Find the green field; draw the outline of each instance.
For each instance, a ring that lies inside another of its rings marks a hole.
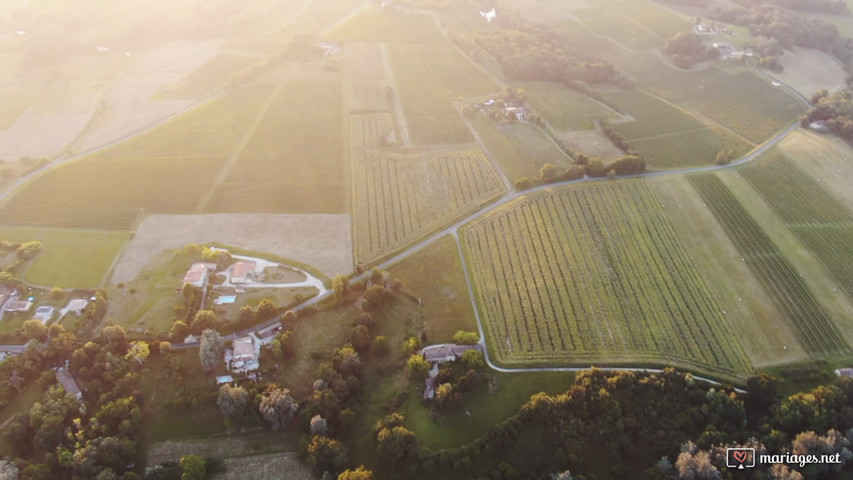
[[[853,299],[853,213],[787,157],[775,150],[742,170],[744,177],[805,246],[816,256],[849,298]]]
[[[688,104],[717,122],[755,143],[762,142],[797,119],[805,110],[805,106],[784,89],[771,86],[769,81],[761,78],[749,71],[741,71],[734,75],[718,68],[714,68],[693,72],[676,72],[659,66],[648,65],[649,76],[647,88],[660,96],[675,102]]]
[[[347,42],[352,41],[382,43],[438,43],[444,41],[436,26],[432,17],[428,15],[389,11],[365,10],[334,29],[326,36],[331,40],[337,42]]]
[[[582,48],[577,48],[576,53],[604,58],[608,58],[612,56],[625,53],[625,50],[613,41],[605,37],[596,35],[587,26],[570,19],[565,19],[553,25],[562,32],[570,45],[582,46]]]
[[[634,138],[645,138],[663,133],[670,134],[698,129],[706,126],[693,116],[653,96],[638,89],[614,91],[605,95],[607,99],[633,118],[633,121],[614,123],[613,128],[630,142]]]
[[[567,188],[529,195],[464,227],[462,238],[490,351],[495,362],[506,366],[555,365],[677,365],[725,378],[742,379],[751,372],[750,364],[719,306],[715,303],[667,219],[659,200],[643,183],[632,181]]]
[[[541,168],[546,163],[567,166],[570,160],[539,131],[529,125],[523,124],[499,125],[483,113],[475,113],[466,119],[475,131],[490,155],[511,182],[522,177],[536,178],[539,174]]]
[[[596,32],[609,38],[630,49],[635,51],[648,49],[663,46],[665,39],[650,30],[628,16],[614,15],[612,16],[600,17],[584,21],[585,24]]]
[[[0,238],[16,242],[39,241],[44,245],[45,249],[29,266],[23,276],[24,280],[30,283],[47,287],[74,288],[91,288],[101,286],[116,257],[128,239],[129,234],[125,232],[77,230],[39,229],[0,227]]]
[[[251,86],[230,92],[131,139],[94,155],[96,159],[142,159],[168,157],[226,157],[232,153],[273,90],[273,86],[266,84]]]
[[[574,374],[565,372],[534,373],[491,373],[497,377],[498,391],[492,395],[483,387],[464,397],[463,406],[435,421],[430,418],[429,410],[417,396],[415,392],[411,392],[403,413],[406,420],[406,426],[416,434],[420,445],[433,450],[458,447],[469,443],[485,433],[496,424],[518,413],[519,409],[536,393],[544,392],[551,395],[558,395],[566,392],[573,382]]]
[[[338,81],[293,81],[285,84],[266,112],[228,175],[215,191],[204,211],[208,213],[340,213],[346,210],[346,171],[343,160],[342,82]]]
[[[615,112],[591,98],[563,85],[551,82],[524,82],[519,85],[528,93],[529,98],[528,102],[535,111],[541,116],[554,128],[558,130],[575,130],[590,129],[594,127],[592,122],[599,119],[613,117]]]
[[[681,132],[671,135],[666,134],[638,139],[630,139],[630,146],[641,154],[647,159],[649,167],[654,169],[681,168],[692,166],[712,165],[716,160],[716,155],[722,150],[733,150],[735,159],[750,150],[751,146],[739,138],[718,127],[704,127],[699,129]]]
[[[185,158],[149,158],[145,160],[107,160],[91,159],[65,164],[52,169],[26,186],[11,198],[0,210],[0,216],[5,223],[17,225],[84,228],[118,230],[130,230],[142,213],[192,213],[200,200],[210,188],[224,162],[224,158]]]
[[[474,142],[471,134],[453,104],[459,96],[466,98],[497,91],[499,87],[484,73],[446,43],[436,44],[392,44],[387,47],[394,76],[413,143],[420,145],[433,144],[457,144]]]
[[[389,269],[392,276],[402,282],[404,291],[416,296],[421,300],[424,314],[424,329],[429,343],[451,342],[454,334],[459,330],[476,331],[477,326],[462,269],[461,261],[456,243],[452,236],[445,236]]]
[[[691,23],[687,19],[660,8],[659,11],[638,14],[630,16],[634,21],[652,31],[664,40],[667,40],[679,33],[690,31],[692,27]]]
[[[813,355],[826,356],[850,352],[850,348],[844,340],[841,333],[820,304],[812,291],[767,235],[716,175],[711,173],[692,176],[689,179],[740,251],[745,261],[765,288],[766,292],[798,333],[804,348]]]

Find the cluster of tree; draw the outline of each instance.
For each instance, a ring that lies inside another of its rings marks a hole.
[[[140,374],[151,352],[146,342],[130,342],[121,326],[108,325],[100,334],[76,349],[76,339],[56,324],[50,327],[50,343],[36,344],[36,339],[27,353],[2,363],[0,369],[12,364],[11,376],[15,377],[36,365],[43,369],[42,381],[53,383],[54,372],[47,368],[70,362],[70,371],[84,394],[80,401],[57,385],[48,388],[42,401],[35,403],[26,415],[19,416],[9,425],[4,436],[17,454],[16,463],[22,479],[140,479],[139,475],[127,471],[127,465],[132,464],[138,448],[136,442],[142,419],[139,391]],[[21,362],[33,364],[20,370]]]
[[[618,175],[628,175],[646,172],[646,162],[643,156],[632,154],[626,155],[607,162],[598,157],[589,157],[581,153],[576,156],[576,163],[566,168],[561,168],[552,164],[545,164],[540,170],[540,176],[536,180],[525,177],[516,180],[514,184],[517,189],[522,190],[530,188],[538,184],[545,184],[579,179],[585,176],[592,178],[605,177],[614,177]]]
[[[365,289],[363,295],[356,300],[355,306],[363,311],[373,311],[378,309],[392,297],[393,292],[399,291],[401,284],[398,280],[392,281],[389,272],[380,270],[373,268],[364,285]],[[354,285],[352,286],[357,288],[361,285]]]
[[[573,81],[581,81],[592,84],[606,83],[626,87],[632,86],[632,82],[620,74],[613,65],[602,59],[582,56],[574,52],[571,42],[560,31],[547,25],[524,22],[518,22],[510,29],[505,29],[473,32],[466,35],[452,35],[450,39],[465,49],[477,48],[492,57],[500,64],[507,76],[519,80],[533,80],[550,81],[567,84]]]
[[[666,42],[664,50],[675,65],[680,68],[689,68],[698,63],[708,60],[713,60],[719,56],[719,52],[715,49],[705,47],[700,36],[694,33],[680,32]]]
[[[731,387],[709,385],[685,374],[669,369],[660,374],[590,371],[577,375],[574,385],[561,395],[536,394],[515,416],[496,426],[471,444],[458,448],[434,451],[422,450],[408,457],[407,465],[395,471],[394,478],[421,478],[425,472],[439,479],[446,471],[474,479],[530,478],[534,479],[569,478],[580,480],[599,478],[631,478],[652,480],[725,479],[726,447],[754,447],[759,454],[839,454],[843,465],[793,466],[788,470],[777,467],[768,474],[758,469],[741,473],[746,478],[771,480],[813,478],[838,478],[839,469],[849,470],[852,457],[849,447],[853,432],[853,381],[841,378],[839,386],[820,386],[811,391],[780,398],[777,394],[777,380],[764,374],[748,379],[747,394],[736,393]],[[537,442],[524,441],[535,437]]]
[[[299,406],[289,393],[289,390],[272,383],[262,386],[252,381],[245,386],[239,385],[223,384],[220,388],[219,395],[216,402],[224,416],[229,431],[265,421],[273,431],[283,430],[288,426],[298,410]]]
[[[718,165],[725,165],[729,164],[734,157],[734,150],[723,150],[717,153],[715,164]]]
[[[74,320],[75,329],[78,331],[90,332],[103,322],[106,317],[108,310],[108,299],[106,290],[103,288],[96,290],[93,296],[94,300],[90,301],[85,310]]]
[[[784,66],[781,64],[776,56],[763,56],[759,58],[756,67],[770,70],[776,73],[784,73]]]
[[[775,38],[783,48],[789,49],[795,46],[819,49],[828,52],[832,52],[838,44],[839,38],[837,27],[822,20],[812,19],[797,15],[787,10],[763,3],[750,8],[734,7],[725,10],[717,8],[712,9],[709,14],[715,20],[747,26],[752,35]]]
[[[801,125],[806,128],[813,122],[824,122],[830,131],[849,141],[853,139],[853,91],[849,88],[830,95],[826,90],[822,90],[813,95],[812,100],[813,107],[801,117]]]
[[[764,4],[768,4],[799,11],[819,13],[836,14],[849,14],[850,12],[847,3],[842,0],[732,0],[736,3],[748,8],[759,6]]]

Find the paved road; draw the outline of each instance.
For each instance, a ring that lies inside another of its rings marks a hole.
[[[509,191],[497,201],[434,233],[376,266],[380,269],[386,269],[406,259],[445,236],[450,235],[455,239],[463,265],[463,269],[481,340],[485,338],[481,319],[474,296],[469,273],[458,236],[459,228],[519,198],[542,191],[555,189],[563,186],[589,182],[608,181],[608,178],[584,178],[542,185],[522,192]],[[724,165],[668,170],[623,176],[619,178],[642,178],[715,171],[734,167],[754,160],[778,143],[793,131],[799,128],[799,120],[755,148],[737,161]],[[214,99],[223,94],[219,93],[187,108],[146,128],[97,149],[60,160],[50,165],[50,168],[110,147],[115,144],[154,128],[175,117]],[[505,368],[496,365],[490,360],[485,343],[483,343],[484,356],[488,365],[496,371],[509,372],[581,371],[589,368],[577,367]],[[280,322],[280,315],[265,322],[223,337],[226,340],[232,340]],[[49,169],[45,168],[19,180],[3,193],[0,193],[0,203],[26,182]],[[313,306],[332,295],[331,290],[314,297],[291,309],[298,312]],[[172,343],[172,349],[179,350],[199,347],[198,341],[190,343]],[[0,345],[0,351],[21,352],[27,348],[22,345]],[[622,367],[604,368],[604,370],[617,370],[661,372],[657,369]],[[779,85],[789,90],[807,106],[810,106],[809,100],[788,85]],[[369,271],[350,279],[354,282],[365,279]],[[750,65],[760,75],[775,82],[774,78]],[[700,377],[695,378],[712,383],[718,383],[711,380]]]

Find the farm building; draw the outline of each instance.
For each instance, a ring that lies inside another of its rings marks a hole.
[[[74,313],[79,315],[86,308],[88,304],[88,300],[84,299],[71,299],[64,309],[67,312]]]
[[[818,133],[829,133],[830,129],[829,128],[824,121],[817,121],[809,123],[809,127],[810,129]]]
[[[263,339],[276,335],[282,328],[281,324],[276,323],[266,327],[257,331],[256,334],[258,338]]]
[[[470,350],[479,350],[479,345],[473,345],[441,344],[423,348],[420,352],[424,359],[431,363],[441,363],[449,361],[454,361],[462,357],[464,352]]]
[[[203,287],[208,281],[210,272],[216,269],[216,264],[197,262],[192,265],[185,275],[183,283],[187,283],[196,287]]]
[[[849,367],[845,367],[847,368],[836,369],[835,372],[839,377],[849,377],[853,378],[853,368]]]
[[[238,338],[233,341],[230,362],[230,370],[237,372],[245,372],[259,368],[258,361],[258,354],[253,336],[247,336]]]
[[[235,263],[231,268],[231,284],[240,284],[249,283],[251,275],[254,273],[255,265],[253,262],[240,261]]]
[[[52,317],[55,311],[54,307],[48,306],[40,306],[36,308],[34,318],[38,319],[43,323],[47,323]]]
[[[66,368],[58,368],[56,371],[56,378],[65,391],[79,401],[82,399],[82,392],[79,386],[69,370]]]
[[[13,300],[6,303],[4,310],[10,313],[21,313],[28,312],[32,307],[32,302],[25,300]]]

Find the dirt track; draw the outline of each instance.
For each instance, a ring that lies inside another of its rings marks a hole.
[[[349,273],[353,269],[350,215],[312,214],[209,214],[205,215],[152,215],[142,222],[134,237],[128,244],[117,263],[111,279],[113,283],[133,280],[147,263],[163,250],[180,247],[189,243],[200,243],[215,242],[256,251],[265,252],[313,266],[329,276]]]

